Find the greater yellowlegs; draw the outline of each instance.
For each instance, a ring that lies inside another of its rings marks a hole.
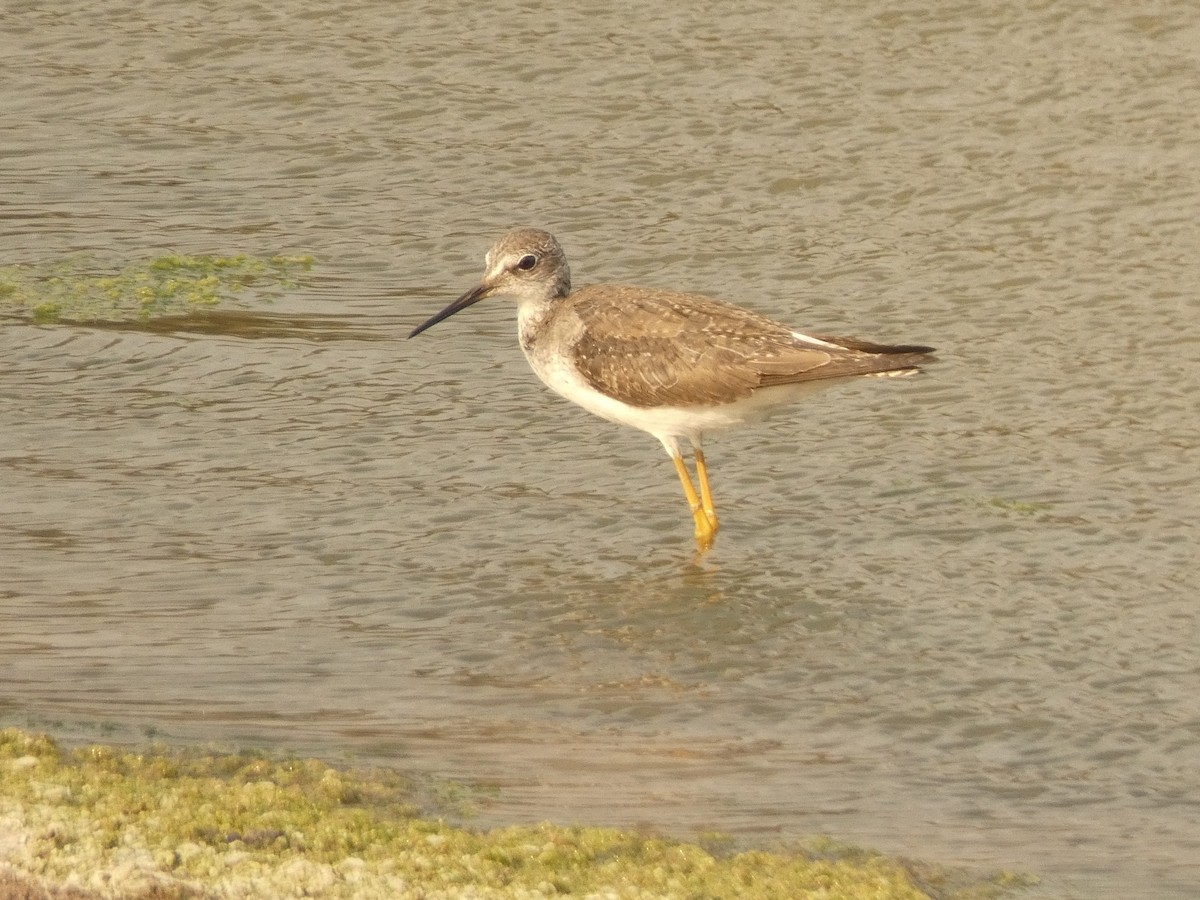
[[[410,332],[410,338],[486,297],[505,296],[517,302],[520,346],[535,373],[552,390],[600,417],[645,431],[657,438],[672,459],[692,514],[696,547],[703,552],[712,546],[718,527],[702,445],[704,435],[762,418],[803,394],[837,381],[856,377],[911,375],[931,359],[932,348],[912,345],[886,346],[848,338],[806,335],[752,311],[700,295],[621,285],[588,285],[572,292],[568,263],[558,241],[546,231],[524,228],[510,231],[488,250],[482,282]],[[686,437],[693,449],[698,492],[681,455],[681,440]]]

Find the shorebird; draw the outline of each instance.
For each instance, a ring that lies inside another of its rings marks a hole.
[[[600,417],[647,432],[659,440],[674,464],[691,512],[697,549],[702,553],[711,548],[719,526],[702,446],[703,436],[766,417],[802,395],[838,381],[865,376],[899,376],[915,374],[921,364],[932,360],[932,348],[914,345],[881,345],[851,338],[808,335],[752,311],[698,294],[620,285],[590,285],[572,291],[568,262],[556,238],[542,229],[519,228],[503,236],[487,251],[482,281],[410,332],[410,338],[483,299],[501,296],[516,300],[520,346],[533,371],[552,390]],[[691,444],[698,487],[694,485],[682,454],[681,440]]]

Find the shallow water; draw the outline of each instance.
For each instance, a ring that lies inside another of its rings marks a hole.
[[[685,13],[628,8],[285,3],[92,5],[6,12],[0,263],[43,263],[82,253],[115,268],[164,252],[312,252],[318,264],[301,288],[257,314],[217,314],[198,327],[0,326],[0,709],[5,720],[84,730],[96,721],[193,740],[269,743],[500,784],[480,820],[543,819],[720,829],[761,842],[824,831],[893,852],[1042,873],[1047,896],[1191,898],[1200,879],[1200,638],[1196,610],[1200,373],[1198,85],[1199,14],[1191,4],[1013,4],[996,11],[889,4],[700,5]],[[546,226],[562,239],[578,283],[604,279],[709,292],[819,332],[938,345],[941,361],[923,377],[829,390],[765,426],[712,441],[709,451],[723,530],[714,553],[694,561],[689,520],[668,461],[652,439],[591,418],[541,389],[518,354],[510,308],[482,304],[409,343],[402,336],[479,277],[486,246],[513,223]]]

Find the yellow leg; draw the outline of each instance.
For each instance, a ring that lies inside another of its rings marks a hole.
[[[694,534],[697,549],[702,552],[709,550],[712,546],[716,531],[713,522],[703,507],[702,503],[693,486],[690,476],[681,456],[672,455],[672,459],[681,483],[693,517],[695,529]]]
[[[694,451],[697,479],[699,483],[701,506],[710,523],[712,535],[716,534],[719,529],[719,524],[713,503],[705,459],[703,452],[699,447],[695,447]]]

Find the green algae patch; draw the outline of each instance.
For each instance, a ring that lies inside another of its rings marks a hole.
[[[110,273],[92,272],[85,260],[68,260],[46,266],[0,266],[0,306],[39,323],[77,323],[143,321],[162,316],[175,316],[228,303],[245,303],[247,298],[268,299],[297,285],[299,275],[313,267],[312,256],[276,256],[262,258],[239,254],[232,256],[169,254]]]
[[[0,732],[0,873],[57,890],[82,891],[98,897],[316,898],[527,898],[566,895],[590,898],[821,898],[825,900],[913,900],[933,896],[917,886],[911,866],[870,853],[812,855],[755,851],[716,856],[697,845],[603,828],[570,828],[550,825],[505,827],[481,833],[420,817],[412,803],[413,783],[389,770],[347,771],[313,760],[279,760],[247,755],[206,755],[162,749],[141,753],[99,746],[66,751],[44,736],[11,729]]]

